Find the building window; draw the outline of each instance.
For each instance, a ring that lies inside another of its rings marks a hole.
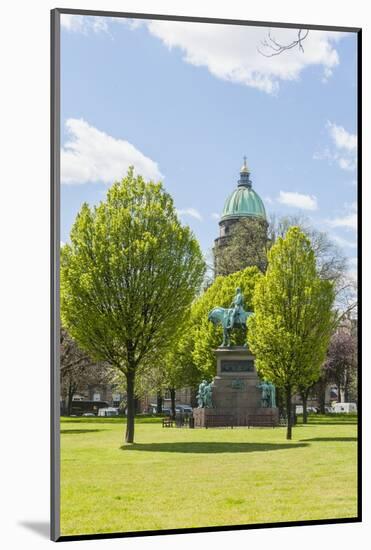
[[[97,392],[93,394],[93,401],[100,401],[101,399],[101,394]]]

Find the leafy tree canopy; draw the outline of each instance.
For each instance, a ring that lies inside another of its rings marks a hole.
[[[64,246],[61,251],[61,313],[63,323],[81,347],[96,359],[105,361],[119,369],[126,376],[128,397],[128,421],[127,441],[133,441],[134,425],[134,392],[135,374],[142,365],[150,365],[152,357],[168,347],[184,318],[202,283],[205,267],[199,244],[189,228],[180,224],[171,196],[163,188],[161,183],[145,182],[141,176],[134,176],[133,169],[129,169],[127,176],[109,188],[106,200],[92,208],[84,203],[75,221],[70,235],[71,243]]]
[[[252,266],[258,267],[260,271],[265,272],[267,265],[267,252],[270,245],[267,234],[267,222],[259,218],[245,218],[240,220],[229,228],[229,234],[228,243],[220,247],[215,251],[217,262],[217,272],[221,275],[228,275]]]
[[[319,378],[321,365],[324,359],[333,327],[334,315],[332,308],[334,300],[334,283],[319,277],[316,268],[316,259],[310,241],[298,227],[292,227],[287,232],[285,238],[279,237],[267,256],[269,260],[266,274],[257,281],[253,302],[256,314],[249,319],[248,341],[251,349],[256,356],[256,365],[259,375],[285,390],[288,401],[287,406],[291,408],[291,395],[299,386],[309,385]],[[291,439],[291,425],[287,435]]]

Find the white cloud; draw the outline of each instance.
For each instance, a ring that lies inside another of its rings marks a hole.
[[[355,169],[355,161],[349,158],[339,157],[338,160],[339,167],[344,170],[349,170],[351,171]]]
[[[82,119],[75,119],[71,118],[66,121],[66,128],[70,138],[61,149],[61,182],[67,184],[78,184],[94,182],[110,184],[124,176],[130,165],[134,166],[135,172],[147,179],[159,180],[163,178],[156,162],[147,157],[133,145],[127,141],[114,138],[90,125]]]
[[[203,219],[201,215],[197,209],[190,207],[192,208],[181,209],[177,209],[177,212],[179,216],[184,216],[184,215],[192,217],[200,221],[204,220]]]
[[[279,197],[277,199],[278,202],[285,205],[302,209],[309,210],[316,210],[318,207],[317,202],[317,198],[313,195],[308,195],[295,192],[288,192],[280,191]]]
[[[146,26],[151,34],[161,40],[169,49],[178,48],[183,52],[183,61],[198,67],[206,67],[212,75],[218,78],[258,89],[268,93],[277,93],[281,81],[300,79],[300,74],[307,67],[315,65],[323,67],[323,82],[331,77],[333,70],[339,63],[339,57],[334,45],[344,34],[336,32],[311,30],[303,43],[304,53],[297,48],[273,57],[265,57],[258,49],[268,54],[272,52],[261,44],[268,38],[268,29],[264,27],[254,27],[169,21],[161,21],[87,16],[63,14],[61,18],[62,27],[71,32],[77,32],[87,35],[92,32],[97,33],[109,33],[109,23],[122,23],[132,30]],[[277,29],[270,30],[272,38],[283,44],[288,44],[297,38],[297,29]]]
[[[327,147],[323,151],[314,153],[313,158],[316,160],[326,160],[331,164],[335,162],[342,170],[351,171],[355,170],[357,158],[357,135],[349,132],[343,127],[327,120],[326,127],[334,147],[331,149]]]
[[[294,49],[273,57],[266,57],[258,51],[262,43],[267,37],[268,29],[261,27],[249,27],[243,26],[180,22],[160,21],[148,21],[147,25],[150,32],[164,43],[169,49],[178,48],[182,51],[184,61],[198,67],[206,67],[212,75],[218,78],[258,89],[268,93],[277,93],[281,81],[299,79],[301,72],[308,66],[318,65],[323,67],[327,79],[332,71],[339,63],[339,56],[333,44],[342,37],[341,33],[325,31],[310,31],[308,36],[303,43],[304,52]],[[297,36],[297,29],[274,29],[271,36],[282,44],[290,44]]]
[[[342,228],[357,230],[357,205],[354,201],[351,205],[346,205],[348,209],[344,216],[342,216],[329,220],[327,220],[327,224],[333,227],[344,227]]]
[[[328,224],[332,227],[342,227],[352,229],[357,229],[357,215],[356,213],[353,213],[340,217],[328,221]]]
[[[332,235],[331,237],[333,241],[341,247],[350,248],[357,248],[357,242],[353,241],[350,241],[341,237],[337,235]]]
[[[340,149],[345,149],[351,152],[357,152],[357,136],[348,132],[341,126],[335,124],[328,121],[327,126],[329,130],[330,135],[335,143],[336,147]]]
[[[350,171],[354,170],[356,166],[357,146],[357,136],[347,131],[343,127],[329,121],[328,120],[327,126],[330,136],[337,150],[335,154],[335,160],[337,160],[339,167],[344,170]]]
[[[109,18],[105,17],[87,16],[78,15],[70,14],[61,14],[61,27],[70,32],[81,33],[86,35],[91,32],[96,33],[109,33],[109,26],[108,24]]]
[[[146,24],[145,20],[141,19],[131,18],[110,18],[112,22],[122,24],[126,26],[131,30],[135,30],[139,28],[140,27],[142,27]]]
[[[214,212],[211,214],[211,218],[217,220],[221,219],[220,218],[220,214],[219,214],[215,212]]]

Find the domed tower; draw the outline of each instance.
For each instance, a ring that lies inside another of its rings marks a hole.
[[[258,220],[259,224],[266,237],[268,225],[266,215],[265,208],[262,200],[252,187],[252,183],[250,177],[250,171],[246,162],[246,157],[244,157],[244,161],[240,171],[240,177],[237,183],[237,187],[226,200],[220,221],[219,220],[220,232],[219,237],[215,239],[214,252],[214,261],[215,275],[221,274],[220,263],[220,257],[230,242],[232,237],[242,224],[240,224],[243,219],[244,232],[248,228],[248,224],[245,220],[255,220],[255,227]],[[253,238],[257,231],[251,231],[251,237]],[[232,269],[230,272],[236,271]]]

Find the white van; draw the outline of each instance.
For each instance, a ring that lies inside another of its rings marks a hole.
[[[332,412],[335,413],[356,413],[357,411],[357,407],[356,403],[335,403],[332,408]]]
[[[109,417],[119,416],[118,409],[116,408],[110,407],[106,407],[108,408],[100,408],[98,411],[98,416]]]

